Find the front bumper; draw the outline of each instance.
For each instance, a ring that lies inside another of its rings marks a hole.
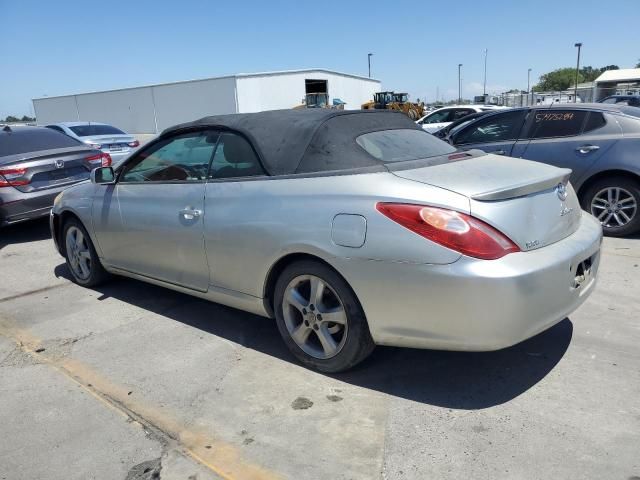
[[[333,259],[336,267],[351,285],[362,304],[374,341],[379,344],[409,347],[472,351],[488,351],[508,347],[535,335],[560,321],[579,307],[593,290],[599,265],[602,230],[600,224],[591,216],[585,213],[582,217],[580,228],[570,236],[554,244],[533,251],[514,253],[497,260],[488,261],[464,257],[449,265],[412,264],[348,259]]]

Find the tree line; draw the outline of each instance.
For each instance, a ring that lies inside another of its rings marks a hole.
[[[11,115],[8,115],[4,120],[4,122],[8,123],[15,122],[31,122],[35,121],[35,118],[31,117],[25,115],[21,118]]]

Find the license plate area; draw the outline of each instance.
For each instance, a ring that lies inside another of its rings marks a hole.
[[[124,146],[123,145],[113,144],[109,146],[109,150],[113,152],[119,152],[123,150],[124,148]]]

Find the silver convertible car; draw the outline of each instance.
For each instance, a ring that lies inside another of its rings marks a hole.
[[[510,346],[547,329],[574,311],[594,289],[602,235],[600,223],[582,210],[568,179],[571,170],[474,151],[462,152],[423,131],[403,114],[389,111],[339,111],[319,109],[278,111],[210,117],[170,128],[118,166],[93,169],[90,182],[69,188],[57,197],[51,216],[52,235],[77,284],[92,288],[111,274],[128,276],[274,319],[290,351],[305,365],[328,373],[348,369],[368,356],[376,344],[449,350],[488,351]]]

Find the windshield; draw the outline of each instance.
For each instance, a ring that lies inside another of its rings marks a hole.
[[[71,126],[69,127],[74,133],[80,137],[90,136],[105,135],[122,135],[126,133],[114,127],[109,125],[95,124],[89,124],[87,125],[83,125]]]
[[[386,130],[368,133],[357,137],[356,142],[368,153],[375,158],[386,163],[414,160],[444,155],[455,152],[455,148],[439,139],[422,130],[403,129]]]

